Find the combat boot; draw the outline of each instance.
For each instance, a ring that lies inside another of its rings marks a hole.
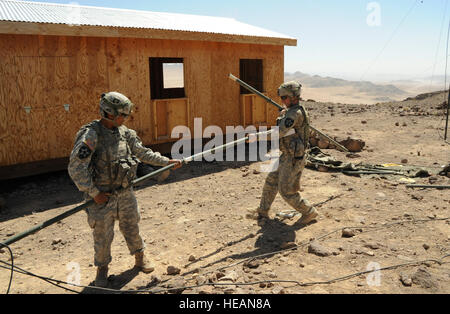
[[[101,266],[97,268],[97,273],[95,281],[95,286],[104,288],[107,287],[108,281],[108,266]]]
[[[149,273],[153,272],[155,268],[154,267],[147,259],[143,251],[142,251],[135,253],[135,267],[139,269],[143,272],[145,273]]]
[[[315,218],[319,215],[319,214],[317,210],[313,207],[306,213],[304,215],[303,213],[300,219],[298,221],[299,224],[303,224],[305,225],[316,219]]]
[[[245,217],[248,219],[257,220],[262,219],[264,218],[269,219],[268,211],[265,211],[258,207],[257,209],[249,210]]]

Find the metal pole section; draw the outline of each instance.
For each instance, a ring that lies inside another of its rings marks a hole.
[[[42,229],[47,227],[59,221],[80,211],[88,207],[93,204],[94,204],[94,200],[92,200],[88,202],[61,214],[42,223],[30,229],[12,237],[3,242],[2,243],[2,244],[7,245],[9,245],[22,239],[41,230]]]
[[[233,145],[238,144],[245,141],[250,139],[251,136],[258,136],[271,133],[274,131],[272,130],[267,130],[269,131],[265,131],[252,134],[245,137],[241,139],[231,142],[225,144],[214,148],[210,150],[199,153],[183,159],[183,162],[186,163],[190,162],[197,158],[206,154],[213,153],[217,150],[220,150]]]
[[[446,121],[445,131],[444,140],[445,142],[447,139],[448,121],[449,117],[450,99],[450,85],[449,83],[448,97],[447,102]],[[447,34],[446,54],[445,74],[445,81],[447,78],[447,73],[448,53],[449,48],[450,30],[450,19],[449,22]],[[445,83],[444,90],[445,91],[446,84]]]
[[[236,77],[230,73],[229,76],[229,78],[238,83],[245,88],[254,93],[265,99],[268,102],[277,107],[280,111],[284,109],[286,109],[285,108],[278,104],[270,98],[266,96],[245,82]]]
[[[204,151],[193,155],[182,160],[182,164],[186,164],[190,162],[199,157],[201,157],[205,155],[210,153],[214,153],[217,149],[218,150],[244,142],[250,138],[250,135],[241,139],[231,142],[225,144],[214,148],[207,151]],[[132,183],[133,186],[138,184],[146,180],[174,167],[177,164],[171,164],[161,168],[142,177],[134,180]],[[272,130],[268,130],[270,131],[266,131],[253,134],[252,136],[257,136],[270,133],[274,131]]]
[[[406,185],[406,187],[411,188],[428,188],[445,189],[450,189],[450,185]]]
[[[1,243],[5,245],[9,245],[16,242],[49,226],[84,209],[95,203],[91,200],[79,206],[52,218],[30,229],[12,237],[8,239]],[[182,164],[186,164],[192,161],[196,158],[216,151],[233,145],[238,144],[247,140],[252,136],[256,136],[270,133],[274,130],[272,130],[256,133],[252,135],[249,135],[241,139],[231,142],[225,144],[214,148],[210,150],[199,153],[186,158],[182,160]],[[170,164],[139,178],[132,181],[132,186],[136,185],[145,181],[169,169],[173,168],[177,164]]]
[[[444,140],[447,140],[448,123],[449,119],[450,103],[450,85],[449,83],[448,97],[447,102],[446,119],[445,131]]]
[[[327,135],[310,125],[309,127],[320,135],[324,137],[334,144],[335,145],[342,149],[343,151],[348,152],[350,151],[345,147],[331,138]]]
[[[268,102],[277,107],[280,111],[284,109],[286,109],[285,108],[278,104],[270,98],[266,96],[265,95],[246,83],[233,75],[230,72],[229,77],[230,79],[238,83],[245,88],[257,95],[263,98]],[[347,148],[337,142],[322,132],[310,125],[309,126],[310,128],[320,135],[324,137],[331,142],[346,152],[349,152]]]

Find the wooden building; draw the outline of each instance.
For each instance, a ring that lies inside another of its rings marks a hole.
[[[99,99],[102,92],[118,91],[126,95],[137,105],[136,112],[126,125],[136,130],[146,146],[175,142],[170,137],[172,128],[180,124],[193,128],[194,117],[203,118],[203,126],[216,125],[225,130],[225,126],[272,125],[277,115],[276,110],[253,95],[249,95],[227,76],[232,73],[265,93],[272,98],[276,98],[276,90],[284,77],[284,45],[296,46],[296,39],[226,18],[152,12],[7,0],[0,1],[0,179],[64,169],[73,145],[74,136],[81,125],[99,117]]]

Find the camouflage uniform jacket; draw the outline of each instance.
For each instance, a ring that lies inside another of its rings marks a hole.
[[[128,129],[125,125],[111,130],[103,126],[99,120],[95,120],[90,123],[83,126],[79,131],[76,136],[74,147],[71,153],[68,169],[69,174],[79,190],[93,198],[100,192],[113,192],[122,187],[127,189],[135,176],[138,163],[140,161],[157,166],[164,166],[168,164],[169,159],[148,148],[144,147],[140,139],[134,130]]]
[[[280,151],[284,154],[288,154],[298,159],[300,159],[304,157],[309,145],[309,117],[304,107],[300,105],[296,105],[290,107],[277,118],[277,126],[279,127]]]

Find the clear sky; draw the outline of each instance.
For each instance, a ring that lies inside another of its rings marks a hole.
[[[41,0],[37,2],[74,3],[85,5],[153,11],[231,17],[243,22],[295,37],[298,41],[297,47],[285,47],[285,72],[301,71],[305,73],[331,76],[359,80],[370,80],[411,79],[444,75],[446,62],[445,56],[450,13],[450,0],[381,0],[377,1],[355,0],[288,0],[278,1],[256,0],[229,0],[223,1],[203,0],[64,0]]]

